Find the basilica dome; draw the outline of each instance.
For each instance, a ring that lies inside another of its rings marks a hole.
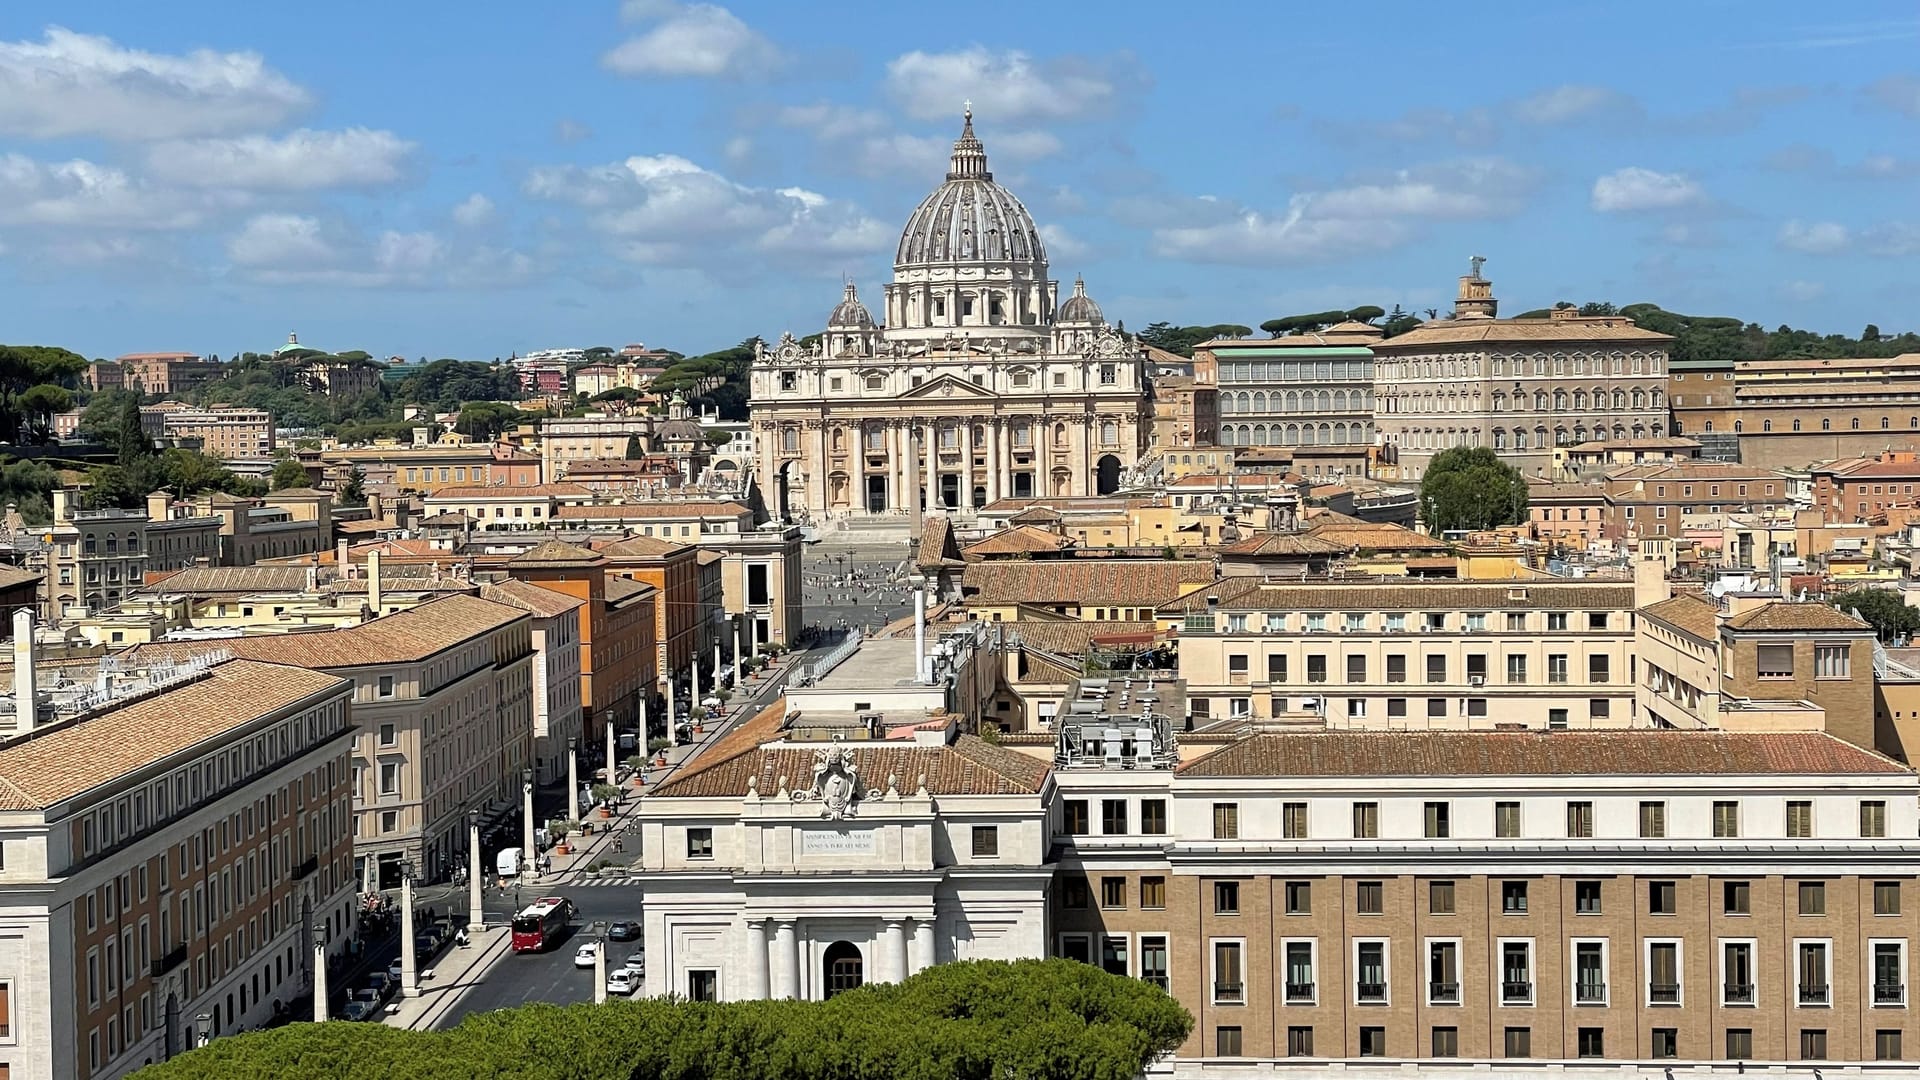
[[[834,308],[826,324],[829,329],[873,330],[876,325],[869,311],[858,298],[855,285],[849,282],[844,286],[842,302]]]
[[[961,136],[955,143],[945,181],[919,204],[903,230],[896,256],[896,269],[957,263],[1022,264],[1032,268],[1033,279],[1046,280],[1046,257],[1037,226],[1027,209],[1012,193],[993,182],[982,143],[973,132],[969,108]]]
[[[1103,314],[1097,303],[1086,294],[1083,279],[1076,277],[1073,294],[1061,304],[1055,320],[1057,324],[1077,324],[1100,325],[1104,324]]]

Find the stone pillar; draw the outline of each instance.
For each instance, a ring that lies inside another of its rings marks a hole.
[[[912,482],[907,433],[904,425],[896,420],[890,420],[887,428],[888,456],[888,509],[908,509],[910,504],[909,491]]]
[[[482,852],[478,811],[469,813],[469,917],[467,928],[470,936],[476,936],[485,930],[485,917],[482,894],[483,881]]]
[[[910,971],[904,920],[890,919],[885,921],[885,955],[888,967],[884,977],[889,981],[896,982],[905,981]]]
[[[924,445],[923,469],[924,475],[924,490],[923,513],[941,505],[938,501],[938,488],[936,476],[936,464],[938,451],[936,425],[930,421],[922,423],[921,428]]]
[[[411,867],[403,867],[401,897],[401,995],[406,998],[419,997],[415,932],[413,883]]]
[[[916,919],[914,923],[909,969],[910,973],[917,973],[931,967],[935,962],[934,926],[932,919]]]
[[[326,1022],[330,1017],[330,992],[328,984],[328,955],[324,931],[315,928],[311,945],[312,953],[311,961],[314,991],[313,1014],[314,1022]]]
[[[766,920],[754,918],[747,921],[748,940],[747,953],[747,982],[745,996],[746,1000],[762,1000],[770,997],[770,954],[768,944]]]
[[[781,920],[776,923],[775,943],[771,958],[774,987],[772,996],[779,998],[798,998],[800,990],[798,946],[795,922],[791,920]]]

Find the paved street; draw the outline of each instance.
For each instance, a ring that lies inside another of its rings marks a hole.
[[[870,629],[913,613],[912,590],[898,576],[902,570],[911,575],[912,548],[904,542],[883,545],[835,543],[829,540],[807,547],[803,559],[805,621],[829,629],[845,624]]]

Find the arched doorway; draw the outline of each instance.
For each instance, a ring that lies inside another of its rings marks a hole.
[[[864,983],[863,959],[858,947],[848,941],[838,941],[828,946],[823,957],[823,983],[825,990],[825,997],[830,998],[841,992],[857,988]]]
[[[1120,485],[1121,464],[1115,455],[1103,455],[1098,462],[1096,470],[1096,491],[1100,496],[1115,493]]]

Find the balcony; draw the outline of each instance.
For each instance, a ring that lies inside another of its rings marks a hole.
[[[1502,982],[1502,998],[1503,1004],[1530,1004],[1533,999],[1533,984],[1529,981],[1517,981],[1510,980]]]
[[[1649,1005],[1677,1005],[1680,1001],[1680,985],[1672,983],[1650,983],[1649,988]]]
[[[1730,1006],[1749,1006],[1754,1004],[1755,996],[1755,986],[1751,983],[1728,983],[1723,985],[1723,1004]]]
[[[1435,981],[1430,983],[1429,990],[1430,1002],[1434,1004],[1458,1004],[1460,999],[1460,984],[1456,982],[1443,982]]]
[[[1803,1006],[1824,1006],[1830,1004],[1830,987],[1826,984],[1803,984],[1799,987],[1798,998],[1799,1004]]]
[[[1218,1003],[1244,1003],[1245,999],[1244,983],[1238,982],[1215,982],[1214,987],[1214,1000]]]
[[[1387,990],[1385,982],[1358,982],[1357,987],[1357,999],[1360,1004],[1384,1004],[1387,1000]]]
[[[1285,1000],[1290,1003],[1311,1003],[1315,997],[1315,982],[1285,982],[1284,987]]]
[[[1873,986],[1873,1004],[1877,1006],[1890,1006],[1901,1005],[1905,1004],[1904,985],[1896,983],[1877,983]]]
[[[1170,992],[1169,977],[1164,974],[1148,974],[1142,976],[1142,981],[1157,987],[1162,990]]]
[[[1575,1003],[1587,1005],[1602,1005],[1606,1003],[1607,996],[1605,983],[1596,981],[1581,981],[1576,983],[1575,992]]]
[[[159,978],[180,965],[187,959],[188,951],[186,943],[181,944],[157,958],[152,964],[150,970],[150,976],[155,979]]]
[[[291,875],[292,880],[297,881],[303,880],[314,873],[319,867],[319,857],[314,854],[292,868]]]

